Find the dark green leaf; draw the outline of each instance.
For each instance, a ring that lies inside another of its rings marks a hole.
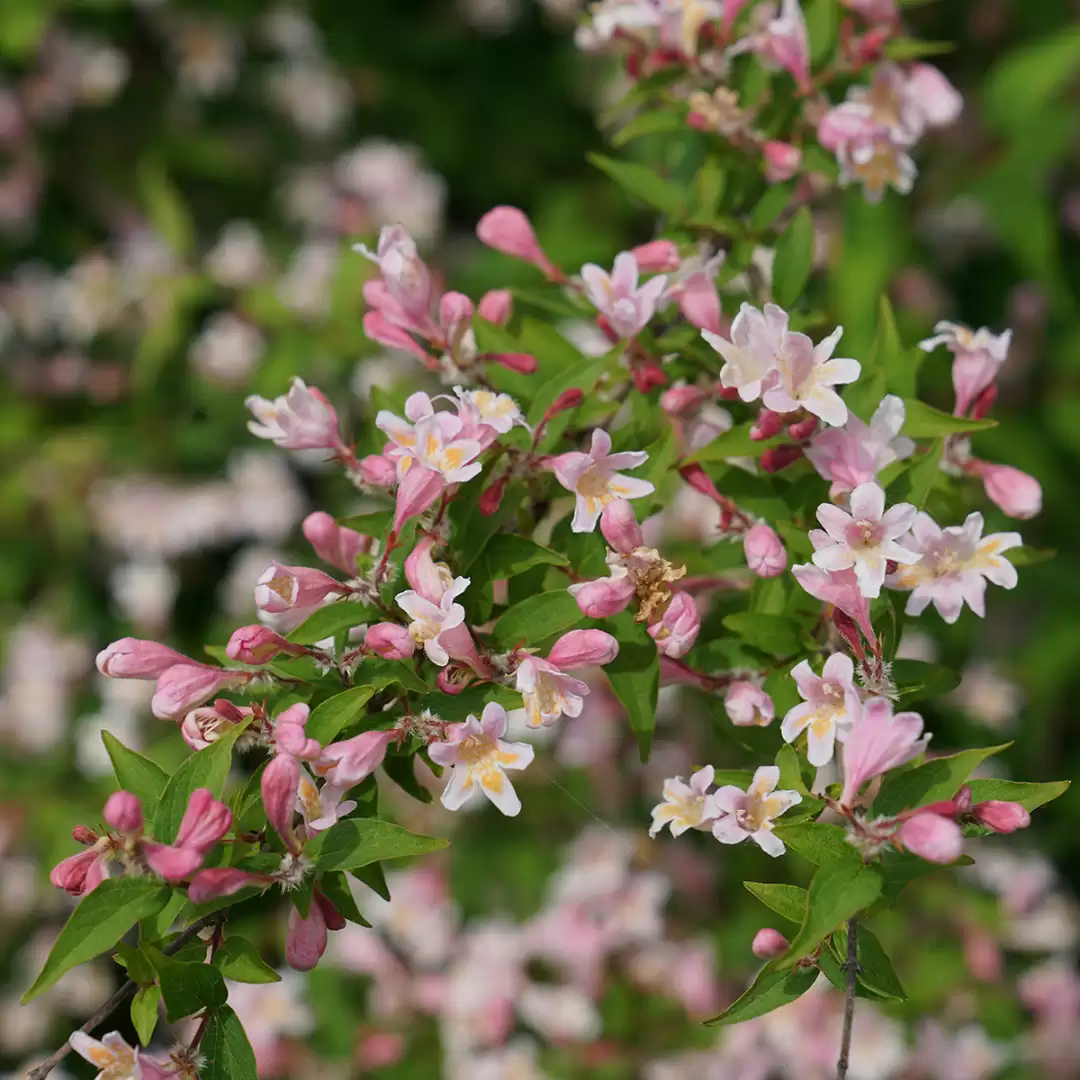
[[[1040,112],[1073,81],[1080,64],[1080,27],[1074,26],[1057,28],[1052,34],[1008,52],[989,73],[984,85],[984,104],[987,117],[998,128],[1019,131],[1032,122],[1038,122]]]
[[[201,1080],[258,1080],[255,1057],[240,1020],[228,1005],[215,1010],[210,1019],[200,1046],[205,1062],[199,1073]]]
[[[1011,743],[993,747],[972,749],[948,756],[934,759],[914,768],[888,774],[873,804],[873,810],[876,815],[889,816],[954,797],[974,770],[987,758],[1005,750]]]
[[[567,565],[568,559],[564,555],[527,538],[510,533],[500,533],[491,540],[483,551],[483,559],[486,564],[486,578],[490,580],[508,579],[535,566],[544,564],[559,566]]]
[[[375,819],[351,818],[340,822],[327,831],[320,833],[307,845],[305,854],[314,861],[318,871],[351,870],[377,861],[425,854],[446,847],[448,842],[443,839],[418,835],[392,823]]]
[[[1070,785],[1070,781],[1064,781],[1037,783],[1029,782],[1019,782],[997,779],[974,779],[969,781],[974,804],[992,800],[1021,803],[1029,812],[1063,795]]]
[[[294,630],[288,634],[288,639],[296,644],[311,645],[334,636],[339,633],[370,622],[378,618],[377,612],[371,607],[348,600],[340,600],[318,609]]]
[[[612,630],[619,644],[619,654],[604,670],[613,691],[627,711],[631,727],[637,739],[641,761],[647,760],[651,747],[655,724],[659,685],[659,658],[655,643],[643,624],[635,622],[627,611],[610,621]]]
[[[678,113],[669,109],[639,113],[611,137],[612,146],[619,148],[642,136],[668,132],[685,130],[685,122]]]
[[[760,232],[769,227],[785,210],[793,197],[796,185],[793,181],[785,184],[770,185],[752,211],[750,217],[749,222],[751,229]]]
[[[111,760],[120,788],[137,796],[142,804],[144,815],[149,817],[170,778],[165,771],[148,759],[125,746],[109,731],[103,729],[101,733],[103,742]]]
[[[896,1001],[906,1001],[907,996],[888,956],[875,935],[865,926],[860,924],[857,928],[856,937],[857,960],[860,968],[857,978],[859,983],[881,998]],[[837,956],[847,958],[847,928],[843,927],[833,938]]]
[[[805,919],[807,890],[796,886],[773,883],[763,883],[744,881],[744,887],[757,897],[767,906],[782,917],[800,925]]]
[[[317,883],[319,889],[333,905],[342,917],[361,926],[370,927],[370,923],[364,918],[357,905],[345,873],[339,870],[319,875]],[[376,869],[379,864],[372,864]]]
[[[894,662],[892,674],[901,700],[906,707],[917,701],[928,700],[949,693],[957,687],[959,680],[957,673],[950,668],[944,666],[916,660],[899,660]]]
[[[984,431],[997,426],[997,421],[990,419],[975,420],[956,416],[934,408],[917,399],[909,398],[904,400],[905,410],[905,421],[901,433],[913,439],[928,438],[936,438],[959,433]]]
[[[815,822],[800,822],[776,827],[774,832],[789,848],[815,865],[841,861],[858,864],[861,858],[854,847],[847,843],[845,830],[838,826]]]
[[[890,60],[899,61],[909,61],[924,57],[946,54],[954,50],[955,46],[950,42],[921,41],[916,39],[901,37],[893,37],[884,46],[884,53]]]
[[[797,624],[791,619],[775,615],[769,615],[746,612],[741,612],[724,617],[724,625],[753,647],[778,656],[791,656],[800,650],[800,642]]]
[[[166,1017],[169,1022],[175,1022],[184,1017],[192,1015],[203,1008],[224,1005],[228,995],[221,971],[211,964],[184,962],[162,956],[157,963],[159,982],[166,1009]]]
[[[363,685],[354,687],[334,696],[319,704],[311,713],[305,727],[306,735],[327,746],[346,727],[363,714],[366,705],[375,692],[375,686]]]
[[[813,222],[808,207],[801,207],[776,243],[776,255],[773,270],[773,295],[780,307],[791,308],[802,294],[812,268],[814,240]]]
[[[793,971],[780,971],[767,964],[759,973],[751,985],[726,1011],[704,1022],[709,1026],[727,1025],[741,1022],[761,1016],[795,1000],[810,989],[818,977],[818,970],[812,967],[800,968]]]
[[[495,640],[504,647],[512,647],[523,643],[530,645],[540,643],[553,636],[574,627],[584,619],[576,599],[563,588],[532,596],[510,608],[500,616],[492,631]]]
[[[238,936],[227,938],[213,957],[214,965],[224,977],[236,982],[260,984],[280,981],[281,977],[262,957],[255,945],[246,939]]]

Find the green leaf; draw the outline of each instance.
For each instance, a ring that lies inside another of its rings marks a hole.
[[[374,686],[378,690],[396,684],[406,691],[422,694],[428,693],[431,689],[405,661],[366,658],[360,670],[366,685]]]
[[[139,920],[152,914],[166,904],[171,894],[168,887],[148,877],[120,877],[105,880],[81,901],[60,932],[39,976],[21,999],[24,1005],[55,984],[66,971],[112,948]]]
[[[907,350],[900,337],[891,303],[887,295],[883,294],[879,299],[877,327],[871,351],[872,363],[884,371],[887,391],[903,398],[914,398],[916,393],[917,376],[921,360],[925,355],[920,349]]]
[[[187,893],[182,889],[175,888],[166,904],[158,911],[152,915],[140,920],[140,940],[144,942],[152,942],[157,941],[164,937],[169,931],[187,905]]]
[[[853,846],[847,843],[845,830],[838,826],[815,822],[801,822],[778,826],[773,831],[789,848],[815,865],[841,861],[860,864],[860,856]]]
[[[726,170],[715,157],[709,157],[695,175],[692,186],[694,201],[694,220],[703,219],[707,222],[711,222],[718,212],[726,184]]]
[[[913,702],[931,699],[949,693],[959,685],[959,676],[955,671],[944,666],[916,660],[899,660],[894,662],[892,673],[900,699],[906,706]]]
[[[373,608],[348,600],[339,600],[316,610],[298,627],[287,635],[289,641],[303,645],[311,645],[368,622],[378,616]]]
[[[800,887],[785,884],[752,882],[744,881],[742,885],[773,911],[791,921],[801,925],[805,915],[807,890]]]
[[[756,232],[761,232],[768,228],[784,211],[789,204],[794,194],[796,185],[794,181],[784,184],[771,185],[767,188],[764,194],[751,212],[749,222],[750,228]]]
[[[806,909],[802,925],[787,952],[777,960],[778,966],[789,968],[814,951],[840,924],[873,904],[881,894],[883,883],[881,873],[873,867],[848,861],[838,861],[822,865],[815,874],[808,889]]]
[[[169,777],[165,771],[147,758],[125,746],[110,731],[102,730],[102,739],[113,766],[120,788],[137,796],[143,806],[144,814],[148,815],[167,785]]]
[[[678,113],[669,109],[639,113],[611,137],[612,147],[619,148],[641,137],[661,133],[685,130],[685,121]]]
[[[386,535],[390,530],[393,518],[393,509],[348,516],[336,519],[339,525],[352,529],[366,536],[380,537]]]
[[[909,883],[919,878],[944,870],[945,865],[932,863],[912,854],[892,852],[885,852],[879,867],[883,876],[884,886],[881,899],[875,906],[872,913],[892,903]],[[969,856],[963,856],[950,866],[954,867],[970,865],[974,862]]]
[[[200,1080],[258,1080],[255,1057],[240,1020],[231,1008],[224,1006],[215,1010],[209,1021],[199,1049],[206,1062],[199,1072]]]
[[[158,1021],[160,1003],[162,995],[160,988],[156,985],[148,985],[140,988],[133,997],[130,1008],[131,1019],[140,1043],[144,1047],[149,1045]]]
[[[305,854],[314,861],[318,871],[351,870],[382,860],[419,855],[446,848],[448,840],[418,835],[392,823],[375,819],[354,818],[341,821],[330,829],[317,835],[306,847]]]
[[[154,817],[153,836],[162,843],[169,844],[174,842],[191,795],[197,789],[208,788],[216,798],[221,798],[231,765],[233,745],[250,721],[236,724],[222,737],[207,748],[190,755],[170,779],[162,795]]]
[[[747,423],[734,427],[719,435],[707,445],[687,458],[691,462],[701,462],[722,461],[732,457],[760,457],[766,449],[776,444],[779,439],[763,440],[754,440],[750,436],[753,424]]]
[[[857,976],[858,983],[871,991],[880,998],[895,1001],[906,1001],[907,996],[889,958],[877,937],[866,926],[859,924],[856,934],[856,953],[860,970]],[[837,957],[847,958],[847,927],[834,934],[834,946]]]
[[[771,964],[767,964],[758,974],[751,986],[724,1012],[706,1021],[706,1026],[718,1026],[738,1023],[761,1016],[795,1000],[810,989],[819,976],[815,967],[800,968],[793,971],[776,970]]]
[[[483,559],[487,567],[486,580],[508,579],[539,565],[565,566],[569,563],[566,556],[525,537],[510,533],[500,533],[491,540],[483,551]]]
[[[622,349],[617,347],[602,356],[557,372],[539,388],[528,410],[527,419],[534,428],[539,424],[547,410],[562,393],[571,388],[577,388],[587,395],[591,394],[604,374],[622,354]],[[572,415],[572,411],[559,414],[548,424],[542,445],[550,446],[562,432]]]
[[[914,463],[902,473],[890,490],[890,502],[908,502],[920,510],[924,509],[934,484],[941,475],[939,465],[944,452],[944,438],[936,438],[925,453],[914,459]]]
[[[793,620],[782,616],[742,612],[726,616],[723,620],[724,625],[753,647],[778,656],[792,656],[801,649],[797,627]]]
[[[916,767],[887,775],[879,793],[873,802],[873,810],[876,815],[888,816],[953,798],[971,774],[984,760],[1008,748],[1011,742],[994,747],[971,749],[948,756],[934,759]]]
[[[809,210],[804,205],[796,214],[776,243],[776,254],[773,271],[773,295],[780,307],[791,308],[802,294],[812,268],[814,237],[813,223]]]
[[[838,4],[833,0],[809,0],[805,8],[805,16],[811,49],[811,59],[814,67],[829,59],[834,51],[838,26]]]
[[[1055,549],[1041,549],[1023,546],[1016,548],[1012,548],[1002,554],[1018,568],[1027,566],[1036,565],[1049,561],[1057,557],[1058,553]]]
[[[1021,130],[1029,123],[1038,122],[1040,111],[1072,82],[1080,65],[1080,26],[1062,26],[1046,37],[1009,52],[993,67],[984,83],[983,101],[987,117],[999,129]]]
[[[320,874],[317,882],[318,888],[327,898],[344,918],[361,926],[370,927],[370,922],[364,918],[357,905],[345,873],[338,871]],[[379,864],[372,864],[377,869]]]
[[[604,172],[629,194],[675,217],[682,215],[685,204],[684,193],[680,187],[662,178],[651,169],[638,163],[615,160],[595,153],[586,155],[590,162]]]
[[[540,643],[555,635],[572,628],[583,620],[583,616],[575,598],[564,589],[558,589],[531,596],[510,608],[500,616],[492,631],[495,640],[502,646],[511,647],[523,643],[530,645]]]
[[[320,703],[311,713],[305,728],[306,735],[327,746],[343,730],[363,713],[368,702],[377,690],[369,684],[351,688]]]
[[[214,956],[213,963],[225,978],[238,982],[257,984],[279,982],[281,977],[262,957],[255,945],[246,939],[238,936],[233,936],[226,939]]]
[[[158,161],[144,160],[136,168],[137,187],[148,216],[158,234],[163,237],[176,256],[182,257],[190,252],[194,243],[194,227],[189,213],[179,193],[168,177],[162,164]]]
[[[204,1008],[222,1006],[227,999],[228,994],[221,971],[211,964],[179,961],[164,956],[156,962],[161,990],[166,1009],[166,1019],[171,1023],[197,1012]]]
[[[997,421],[992,419],[977,420],[954,416],[949,413],[934,408],[915,398],[904,399],[905,410],[905,420],[902,430],[902,434],[914,439],[925,438],[936,438],[954,434],[982,431],[997,427]]]
[[[603,669],[613,691],[626,710],[638,743],[640,757],[643,762],[647,760],[650,752],[655,724],[659,687],[659,655],[654,641],[648,634],[644,624],[635,622],[629,612],[623,612],[610,621],[612,631],[619,644],[619,655]]]
[[[883,52],[886,57],[895,61],[909,61],[924,57],[946,54],[953,51],[955,47],[953,43],[942,41],[925,41],[904,37],[894,37],[885,43]]]
[[[1070,785],[1070,781],[1045,782],[1041,783],[1027,782],[1019,782],[997,779],[974,779],[969,781],[974,804],[992,800],[1018,802],[1028,810],[1033,810],[1063,795]]]
[[[422,803],[429,803],[433,801],[432,792],[418,782],[413,765],[415,758],[413,754],[389,754],[384,758],[382,766],[384,774],[413,798]],[[513,702],[513,707],[521,707],[521,698],[519,694]],[[491,687],[496,692],[510,689],[502,687]],[[482,707],[477,713],[482,712]],[[447,718],[442,714],[443,719]]]

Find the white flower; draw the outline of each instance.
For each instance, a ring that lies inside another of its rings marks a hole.
[[[860,697],[853,683],[854,666],[850,657],[842,653],[833,653],[825,663],[821,676],[815,675],[806,659],[796,665],[791,674],[804,701],[787,712],[781,727],[781,734],[786,742],[791,743],[806,729],[808,739],[808,756],[810,763],[820,768],[833,760],[836,739],[843,740],[860,713]]]
[[[435,412],[431,399],[421,391],[410,396],[405,403],[405,420],[386,410],[381,410],[376,417],[376,426],[383,431],[394,445],[386,455],[397,462],[399,480],[416,463],[443,476],[447,483],[463,483],[477,476],[483,467],[475,460],[483,450],[483,444],[475,438],[463,437],[464,423],[459,415],[449,412]]]
[[[523,770],[533,761],[534,749],[526,743],[512,743],[503,741],[507,726],[507,716],[502,706],[493,702],[485,706],[480,720],[470,714],[464,722],[449,727],[447,741],[429,745],[429,755],[433,761],[450,769],[450,778],[442,794],[441,800],[446,809],[457,810],[479,791],[507,816],[517,816],[522,805],[505,773],[506,769]]]
[[[785,844],[773,833],[775,819],[803,800],[801,794],[793,790],[775,790],[781,773],[777,766],[765,766],[756,770],[749,788],[745,792],[734,786],[722,786],[711,796],[715,810],[722,814],[713,825],[713,836],[723,844],[736,844],[750,837],[765,852],[774,857],[784,854]]]
[[[766,304],[762,312],[744,301],[731,325],[731,341],[708,330],[702,330],[701,335],[725,360],[720,375],[721,384],[726,388],[736,388],[742,401],[749,402],[755,400],[761,395],[763,381],[776,367],[778,355],[788,331],[788,315],[777,304]]]
[[[653,317],[667,284],[665,275],[656,275],[643,285],[638,285],[639,269],[636,259],[630,252],[622,252],[615,257],[613,272],[609,274],[596,264],[585,264],[580,271],[589,301],[606,317],[614,332],[622,338],[630,338],[637,334]]]
[[[833,388],[837,384],[852,383],[858,379],[861,369],[859,362],[849,358],[832,358],[832,353],[843,332],[843,327],[837,327],[831,334],[815,346],[806,334],[788,332],[783,337],[775,371],[764,384],[762,398],[766,407],[778,413],[792,412],[801,407],[832,426],[844,425],[848,415],[847,407]]]
[[[677,777],[666,780],[663,789],[663,801],[652,809],[653,823],[649,831],[650,836],[654,837],[668,824],[673,836],[678,836],[690,829],[708,829],[719,812],[713,804],[713,798],[707,793],[714,780],[714,767],[709,765],[692,774],[688,783]]]
[[[922,556],[914,565],[901,565],[886,583],[890,588],[912,590],[905,609],[907,614],[918,615],[932,602],[946,623],[956,622],[966,601],[971,610],[981,617],[985,616],[985,593],[987,580],[1008,590],[1016,586],[1018,578],[1015,566],[1001,554],[1022,544],[1021,535],[1015,532],[994,534],[982,538],[984,523],[982,513],[975,512],[969,515],[962,526],[939,527],[927,513],[918,513],[912,526],[913,546]]]
[[[337,448],[340,444],[337,415],[333,407],[318,388],[309,388],[299,377],[294,377],[289,392],[272,401],[255,395],[248,397],[244,403],[257,419],[248,424],[249,430],[257,437],[272,440],[280,449],[292,450]]]
[[[438,605],[413,590],[406,590],[396,596],[396,602],[412,620],[408,629],[415,642],[423,647],[428,658],[442,668],[449,662],[449,655],[439,639],[441,634],[462,625],[465,619],[464,607],[454,601],[470,584],[470,578],[458,577],[444,592]]]
[[[516,424],[528,427],[517,403],[511,396],[486,390],[464,390],[460,387],[454,386],[454,392],[460,404],[459,409],[473,422],[474,426],[485,425],[504,435]]]
[[[75,1031],[69,1037],[69,1042],[73,1050],[99,1070],[97,1080],[141,1080],[142,1071],[137,1060],[136,1050],[129,1046],[119,1033],[113,1032],[107,1034],[99,1041],[80,1031]]]
[[[563,714],[572,718],[580,715],[584,704],[583,698],[589,694],[588,685],[540,657],[528,656],[519,663],[516,673],[516,689],[523,694],[525,718],[531,728],[553,725]]]
[[[831,504],[821,504],[817,510],[817,516],[825,531],[812,530],[809,537],[816,548],[811,561],[821,569],[832,572],[853,568],[862,596],[876,599],[885,579],[887,560],[893,560],[902,564],[917,563],[921,556],[919,552],[898,542],[908,534],[917,512],[912,504],[900,503],[885,511],[885,493],[877,483],[864,483],[855,488],[850,497],[850,514]]]

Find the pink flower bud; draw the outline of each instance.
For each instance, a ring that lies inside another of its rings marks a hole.
[[[170,883],[178,883],[196,872],[202,864],[204,856],[198,850],[178,845],[167,845],[154,842],[144,842],[142,846],[142,854],[150,869]]]
[[[160,719],[178,719],[192,709],[200,705],[225,688],[250,681],[251,673],[239,671],[230,671],[211,666],[187,662],[169,668],[159,676],[151,703],[151,712]]]
[[[307,516],[302,525],[304,535],[320,559],[350,575],[355,574],[357,557],[370,551],[373,539],[354,530],[338,525],[332,516],[320,510]],[[381,456],[373,455],[376,461],[384,463],[390,473],[389,484],[396,480],[393,464]]]
[[[796,174],[801,164],[802,154],[800,149],[785,142],[774,140],[765,141],[762,149],[765,163],[765,171],[766,179],[771,183],[781,183],[789,179]]]
[[[720,494],[712,480],[700,465],[695,464],[679,467],[680,474],[690,487],[712,499],[719,502],[721,498]]]
[[[451,341],[457,340],[471,322],[475,310],[472,300],[467,296],[459,292],[450,291],[444,294],[441,298],[439,306],[439,324]]]
[[[301,379],[295,377],[287,394],[271,401],[255,395],[247,397],[245,404],[256,418],[248,426],[253,435],[273,441],[279,448],[289,450],[322,449],[337,449],[342,445],[336,411],[319,388],[307,386]]]
[[[600,528],[606,540],[615,551],[623,555],[627,555],[637,548],[643,546],[644,540],[641,529],[636,520],[635,512],[629,501],[622,499],[616,499],[603,508],[600,519]]]
[[[379,236],[377,250],[374,254],[361,245],[360,252],[378,264],[383,280],[391,298],[414,319],[421,321],[428,317],[428,309],[432,299],[433,287],[430,273],[417,251],[416,244],[401,224],[383,225]]]
[[[670,416],[679,417],[696,412],[708,399],[708,394],[699,387],[691,385],[682,385],[669,388],[660,396],[660,405],[664,412]]]
[[[787,444],[767,449],[762,455],[760,460],[762,469],[766,472],[771,474],[779,472],[793,464],[803,456],[802,447]]]
[[[613,636],[603,631],[593,629],[569,631],[558,640],[548,654],[547,661],[562,670],[570,670],[581,667],[597,665],[606,665],[615,659],[619,651],[618,643]]]
[[[372,625],[367,631],[365,637],[365,645],[379,656],[385,659],[396,660],[405,659],[411,656],[415,650],[416,643],[407,629],[397,624],[384,622]]]
[[[112,828],[122,833],[134,835],[142,831],[144,820],[139,797],[125,791],[117,791],[110,796],[104,805],[103,816],[105,821]]]
[[[785,571],[788,563],[786,550],[780,538],[769,525],[759,521],[744,536],[744,552],[749,568],[760,577],[769,578],[777,576]]]
[[[998,833],[1010,833],[1029,826],[1031,818],[1029,813],[1020,803],[1006,801],[990,800],[974,806],[973,815],[978,823]]]
[[[485,362],[496,363],[508,370],[521,374],[530,375],[537,371],[537,359],[531,354],[511,352],[501,352],[499,353],[486,353],[481,357]]]
[[[782,430],[784,423],[783,415],[764,408],[762,408],[750,430],[750,439],[757,441],[763,441],[773,438]]]
[[[490,517],[498,511],[503,500],[508,482],[508,476],[504,474],[487,487],[482,493],[478,502],[478,507],[482,515]]]
[[[483,216],[478,223],[476,233],[481,242],[504,254],[531,262],[543,271],[550,278],[557,280],[563,277],[550,261],[540,246],[528,217],[518,208],[503,205],[495,207]]]
[[[633,248],[630,253],[633,255],[641,273],[653,273],[677,270],[680,264],[679,248],[673,241],[665,239],[658,239]]]
[[[692,275],[684,281],[676,296],[676,301],[681,313],[691,325],[717,334],[721,332],[720,318],[722,309],[719,294],[714,280],[704,273],[699,272]]]
[[[195,663],[188,658],[169,648],[156,642],[130,638],[118,639],[97,654],[96,661],[97,670],[107,676],[117,678],[156,679],[166,670],[174,665]]]
[[[1020,519],[1032,518],[1042,511],[1042,491],[1039,482],[1033,477],[1011,466],[982,463],[977,468],[982,478],[987,496],[1008,516]]]
[[[270,614],[278,614],[295,609],[315,608],[334,594],[341,594],[346,591],[340,582],[319,570],[307,567],[289,566],[275,563],[259,577],[255,590],[255,603],[259,609]]]
[[[929,861],[942,864],[954,862],[963,853],[963,836],[960,826],[950,818],[931,813],[923,812],[915,815],[904,822],[897,834],[897,838],[904,848]]]
[[[392,487],[397,481],[397,473],[394,463],[383,455],[373,454],[360,459],[357,464],[357,470],[362,481],[370,486],[388,488]]]
[[[769,960],[783,955],[789,947],[789,943],[785,936],[777,930],[772,928],[763,928],[756,933],[752,943],[752,953],[761,960]]]
[[[635,366],[631,373],[636,389],[642,394],[647,394],[653,389],[667,384],[667,377],[661,368],[654,364],[649,363]]]
[[[603,578],[570,586],[569,590],[575,598],[582,613],[590,618],[607,618],[619,613],[626,608],[635,594],[635,589],[632,581],[628,576],[621,579]]]
[[[580,406],[584,398],[584,393],[580,388],[572,387],[560,394],[552,404],[545,412],[544,417],[545,423],[562,412],[574,409]]]
[[[380,312],[370,311],[364,314],[362,324],[365,335],[371,340],[386,347],[410,353],[426,364],[430,357],[425,349],[415,341],[406,330],[393,324]]]
[[[393,1066],[404,1057],[406,1042],[404,1036],[397,1032],[375,1031],[362,1037],[356,1052],[356,1060],[362,1072],[373,1072]]]
[[[197,751],[205,749],[214,743],[233,726],[241,722],[254,711],[249,707],[238,708],[226,699],[217,699],[212,707],[196,708],[186,714],[181,724],[181,733],[184,740],[192,749]]]
[[[397,534],[407,519],[417,516],[433,506],[445,489],[445,481],[440,473],[424,468],[417,464],[413,464],[406,473],[398,488],[392,532]]]
[[[788,435],[792,438],[798,440],[802,440],[811,436],[817,428],[818,422],[817,417],[811,416],[800,421],[793,423],[788,426]]]
[[[279,754],[284,754],[303,760],[317,760],[321,755],[323,746],[316,740],[307,736],[305,727],[310,715],[310,707],[305,703],[294,703],[282,712],[275,718],[273,728],[273,743]]]
[[[195,874],[188,889],[188,900],[194,904],[202,904],[223,897],[234,895],[246,888],[253,887],[264,888],[276,880],[271,876],[254,874],[231,867],[221,867],[202,870]]]
[[[477,309],[481,318],[496,325],[505,325],[510,319],[512,312],[512,293],[508,290],[502,289],[500,290],[491,290],[482,296]]]
[[[648,633],[656,641],[658,649],[662,655],[675,659],[685,655],[693,646],[699,633],[701,624],[700,614],[693,599],[687,592],[675,593],[662,618],[648,627]]]
[[[731,684],[725,697],[725,710],[732,723],[737,726],[767,726],[773,721],[775,713],[771,697],[761,688],[746,680],[735,680]]]
[[[88,827],[84,825],[76,825],[72,830],[72,837],[77,843],[88,846],[96,844],[99,839],[98,834]]]
[[[292,826],[297,794],[300,782],[300,766],[297,760],[288,754],[279,754],[268,763],[261,777],[262,800],[268,821],[285,843],[289,850],[295,853],[300,849]]]
[[[106,866],[102,851],[92,848],[64,859],[49,873],[50,883],[76,897],[83,897],[92,891],[106,878]]]
[[[881,59],[883,49],[895,32],[893,26],[880,26],[871,29],[860,38],[855,40],[853,51],[858,62],[862,64],[869,64]]]
[[[268,662],[281,652],[291,655],[302,655],[309,650],[303,647],[294,645],[277,633],[261,625],[255,624],[250,626],[240,628],[233,632],[226,646],[226,656],[234,661],[250,665],[260,665]]]
[[[370,730],[344,741],[333,743],[324,749],[319,766],[325,769],[325,778],[327,783],[337,788],[348,789],[363,781],[382,764],[390,743],[400,738],[400,732],[395,730]]]
[[[328,937],[326,922],[320,906],[312,901],[307,919],[302,918],[298,910],[294,907],[289,914],[285,953],[287,963],[297,971],[308,971],[314,968],[326,950]]]
[[[473,680],[474,674],[470,668],[462,664],[450,664],[439,670],[437,677],[437,684],[441,692],[454,696],[463,692]]]

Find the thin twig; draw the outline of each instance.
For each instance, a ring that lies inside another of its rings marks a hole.
[[[88,1034],[104,1021],[138,989],[138,984],[134,980],[129,980],[112,995],[82,1026],[79,1031]],[[206,928],[218,921],[219,917],[216,913],[202,918],[187,928],[163,950],[165,955],[173,955]],[[70,1043],[66,1042],[47,1059],[27,1074],[27,1080],[43,1080],[72,1050]]]
[[[847,933],[847,958],[841,969],[846,973],[845,1006],[841,1047],[837,1067],[836,1080],[846,1080],[848,1073],[850,1050],[852,1037],[857,975],[860,969],[857,958],[857,915],[848,920]]]

